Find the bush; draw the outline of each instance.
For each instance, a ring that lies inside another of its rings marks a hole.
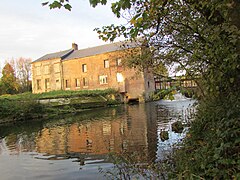
[[[239,111],[240,103],[240,97],[236,94],[225,97],[216,97],[200,103],[197,116],[190,129],[188,137],[183,145],[183,147],[175,152],[175,171],[172,173],[178,175],[187,179],[195,176],[196,175],[203,178],[210,179],[239,179],[240,177],[240,137],[240,115]]]
[[[1,99],[0,102],[0,118],[8,118],[13,121],[17,121],[26,120],[30,119],[36,116],[41,116],[43,112],[43,105],[40,104],[33,100],[27,100],[23,101],[21,100],[17,100]]]
[[[113,99],[113,95],[116,96],[118,92],[113,89],[107,89],[105,90],[92,90],[70,91],[55,91],[39,94],[26,93],[14,95],[4,95],[0,96],[0,118],[5,118],[8,122],[15,121],[23,121],[32,119],[36,117],[49,116],[55,116],[61,113],[74,112],[76,111],[75,107],[81,109],[99,107],[116,104],[118,101]],[[51,107],[51,104],[40,104],[37,100],[43,99],[64,98],[68,98],[72,97],[83,97],[92,100],[87,103],[81,101],[72,103],[72,105],[67,106],[61,110],[59,106],[57,107]],[[4,122],[3,119],[0,123]]]

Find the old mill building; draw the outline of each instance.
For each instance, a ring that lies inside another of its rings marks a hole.
[[[33,93],[40,93],[58,90],[89,90],[113,88],[119,91],[126,99],[137,99],[140,101],[148,100],[150,93],[154,91],[155,87],[153,74],[149,71],[145,71],[140,73],[133,68],[128,68],[122,65],[122,59],[124,54],[131,49],[137,49],[141,54],[142,48],[129,42],[128,45],[123,47],[121,42],[104,45],[85,49],[78,50],[78,44],[73,43],[71,49],[54,53],[44,55],[44,56],[36,60],[32,64],[32,87]]]

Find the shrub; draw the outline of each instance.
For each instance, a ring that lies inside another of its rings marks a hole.
[[[225,97],[223,96],[210,99],[207,101],[201,101],[196,119],[194,120],[190,129],[188,137],[185,141],[182,148],[176,151],[174,156],[175,160],[175,171],[172,173],[188,179],[196,175],[202,178],[211,179],[239,179],[240,177],[240,137],[240,113],[239,115],[240,100],[239,96],[236,94]]]

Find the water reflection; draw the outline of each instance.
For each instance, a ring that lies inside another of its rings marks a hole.
[[[15,165],[14,171],[20,175],[27,173],[23,169],[28,168],[31,173],[26,177],[37,179],[42,179],[45,174],[46,166],[54,169],[46,179],[57,175],[61,166],[73,169],[80,165],[82,171],[76,170],[75,171],[69,170],[72,173],[77,172],[77,177],[85,177],[87,173],[90,178],[99,177],[97,166],[109,167],[107,155],[111,152],[122,152],[137,153],[142,161],[155,160],[156,156],[156,139],[157,137],[155,125],[152,120],[148,121],[147,113],[148,105],[141,104],[132,106],[122,106],[100,110],[89,111],[75,116],[67,116],[61,119],[44,122],[34,122],[35,126],[28,123],[16,126],[0,127],[0,137],[2,137],[0,144],[0,156],[1,160],[0,169],[1,174],[6,177],[13,177],[11,173],[11,169]],[[74,163],[70,165],[66,160],[70,160]],[[38,160],[48,160],[49,164],[44,162]],[[24,158],[24,163],[18,160]],[[39,171],[32,171],[37,168]],[[56,160],[60,160],[56,165]],[[67,174],[68,170],[64,170]],[[66,164],[66,167],[62,164]]]
[[[195,105],[196,101],[191,99],[182,99],[177,101],[173,100],[174,101],[166,100],[158,101],[156,104],[156,110],[157,118],[156,116],[157,122],[157,137],[158,141],[157,152],[157,157],[156,161],[162,160],[163,159],[170,153],[171,153],[173,146],[182,141],[182,140],[185,136],[187,131],[188,131],[188,127],[185,127],[182,133],[176,133],[172,131],[172,129],[171,124],[175,122],[180,120],[184,124],[186,124],[193,120],[195,113],[195,109],[196,111]],[[168,131],[169,139],[163,142],[160,137],[160,132],[162,131]]]
[[[85,112],[77,115],[68,115],[60,119],[42,122],[26,123],[21,125],[17,125],[5,127],[0,127],[0,159],[2,158],[0,165],[0,173],[7,178],[13,179],[11,172],[11,164],[19,163],[19,159],[24,159],[29,164],[23,163],[17,165],[31,170],[31,176],[26,176],[25,171],[13,170],[18,172],[20,177],[23,175],[29,178],[40,179],[44,179],[45,169],[48,166],[53,168],[45,179],[60,179],[64,177],[63,175],[59,176],[59,167],[66,174],[72,173],[71,177],[83,177],[88,178],[101,177],[97,172],[97,166],[102,166],[109,167],[107,156],[110,152],[116,152],[118,153],[125,152],[138,154],[139,158],[145,162],[149,161],[153,162],[160,158],[163,152],[168,149],[168,145],[172,143],[182,135],[172,134],[170,140],[162,143],[159,139],[159,132],[163,129],[169,129],[171,122],[175,121],[178,116],[182,115],[183,103],[185,107],[186,101],[179,105],[163,102],[157,102],[130,106],[124,105],[118,107],[94,110]],[[75,168],[79,166],[86,171],[79,172],[79,168]],[[40,162],[44,160],[48,160],[48,164]],[[39,171],[33,171],[35,167]],[[60,159],[59,163],[55,162]],[[96,172],[95,174],[90,172]],[[69,179],[69,175],[66,177]]]
[[[114,108],[106,110],[106,116],[96,120],[92,117],[91,120],[81,121],[76,121],[81,118],[78,116],[73,117],[73,123],[61,125],[60,126],[52,124],[49,124],[37,133],[34,140],[37,152],[46,154],[51,155],[76,155],[77,153],[81,154],[94,155],[100,155],[107,154],[111,152],[123,152],[123,151],[144,153],[147,154],[148,142],[148,127],[146,114],[144,110],[143,104],[139,106],[124,106],[120,108],[116,109]],[[116,111],[120,111],[117,113]]]

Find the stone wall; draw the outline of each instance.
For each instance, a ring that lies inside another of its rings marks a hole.
[[[62,89],[62,70],[60,58],[56,59],[54,59],[37,62],[34,62],[32,65],[32,89],[33,93],[37,93],[48,92],[54,90],[58,90]],[[39,86],[38,83],[38,82],[40,82]],[[47,82],[49,79],[49,83]]]
[[[125,51],[116,51],[103,54],[94,55],[92,56],[68,60],[55,59],[36,62],[32,63],[33,77],[33,93],[39,93],[62,89],[63,90],[81,90],[88,89],[86,90],[105,89],[112,88],[117,90],[122,93],[123,97],[126,101],[129,99],[137,99],[141,100],[148,99],[150,92],[154,91],[154,82],[153,75],[149,71],[143,72],[137,72],[136,69],[124,67],[121,63],[119,64],[119,59],[123,60]],[[40,85],[38,85],[37,81],[40,81]]]

